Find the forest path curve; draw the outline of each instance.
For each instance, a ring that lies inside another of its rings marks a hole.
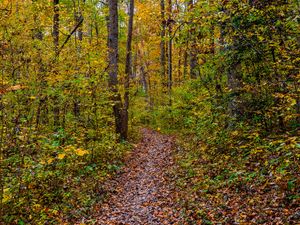
[[[163,135],[149,129],[142,129],[142,133],[143,137],[141,142],[137,145],[127,161],[126,165],[119,176],[113,182],[115,187],[107,202],[102,204],[96,219],[96,224],[115,225],[141,225],[172,224],[177,225],[184,224],[180,215],[179,208],[176,202],[177,194],[175,186],[171,180],[169,174],[174,165],[172,154],[174,138],[166,135]]]

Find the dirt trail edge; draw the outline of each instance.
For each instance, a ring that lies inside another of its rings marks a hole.
[[[176,202],[177,196],[176,190],[169,176],[169,172],[174,165],[172,154],[174,140],[173,138],[148,129],[142,129],[143,139],[135,148],[128,160],[126,165],[119,176],[113,181],[114,185],[113,191],[106,202],[102,205],[96,217],[96,224],[111,225],[126,225],[147,224],[151,225],[160,224],[183,224]]]

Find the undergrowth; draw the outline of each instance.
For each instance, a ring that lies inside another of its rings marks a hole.
[[[24,122],[20,126],[20,130],[16,135],[14,140],[5,146],[6,150],[5,160],[3,160],[3,170],[4,193],[1,211],[3,216],[0,220],[0,224],[61,224],[67,221],[75,221],[79,218],[85,217],[89,215],[95,204],[100,202],[105,195],[102,189],[102,184],[123,166],[123,158],[131,148],[131,144],[127,142],[118,143],[113,129],[108,127],[104,127],[97,129],[93,129],[87,126],[69,126],[58,128],[56,132],[45,127],[40,127],[38,132],[28,132],[26,118],[24,118]]]
[[[228,224],[241,223],[265,223],[270,222],[292,224],[299,220],[300,186],[299,172],[300,146],[299,130],[297,130],[298,124],[294,121],[290,121],[285,130],[271,125],[266,130],[261,114],[255,114],[251,117],[248,116],[235,121],[228,117],[226,110],[226,98],[220,98],[216,95],[212,96],[197,82],[191,82],[173,90],[172,106],[165,105],[142,111],[142,105],[138,106],[134,119],[166,133],[174,133],[178,138],[178,150],[175,156],[177,160],[179,177],[176,182],[182,193],[180,201],[184,208],[187,221],[191,224],[209,224],[224,223]]]

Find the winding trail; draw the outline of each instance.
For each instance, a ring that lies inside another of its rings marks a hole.
[[[164,224],[168,225],[172,224],[177,225],[183,224],[176,202],[177,194],[169,175],[169,171],[174,165],[172,157],[172,152],[173,138],[148,129],[142,129],[143,139],[135,148],[128,160],[126,165],[119,176],[113,181],[114,185],[113,190],[106,203],[102,204],[98,214],[96,224],[111,225],[148,225]]]

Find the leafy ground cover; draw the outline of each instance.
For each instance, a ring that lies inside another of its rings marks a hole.
[[[106,182],[103,188],[106,195],[106,200],[100,204],[95,205],[92,215],[81,218],[80,224],[105,224],[109,225],[124,224],[130,224],[134,225],[145,224],[184,224],[180,206],[177,201],[178,197],[178,193],[175,187],[174,180],[171,175],[171,169],[174,168],[174,138],[170,136],[159,134],[158,132],[148,129],[142,129],[142,140],[136,145],[134,149],[125,161],[125,165],[113,179]]]

